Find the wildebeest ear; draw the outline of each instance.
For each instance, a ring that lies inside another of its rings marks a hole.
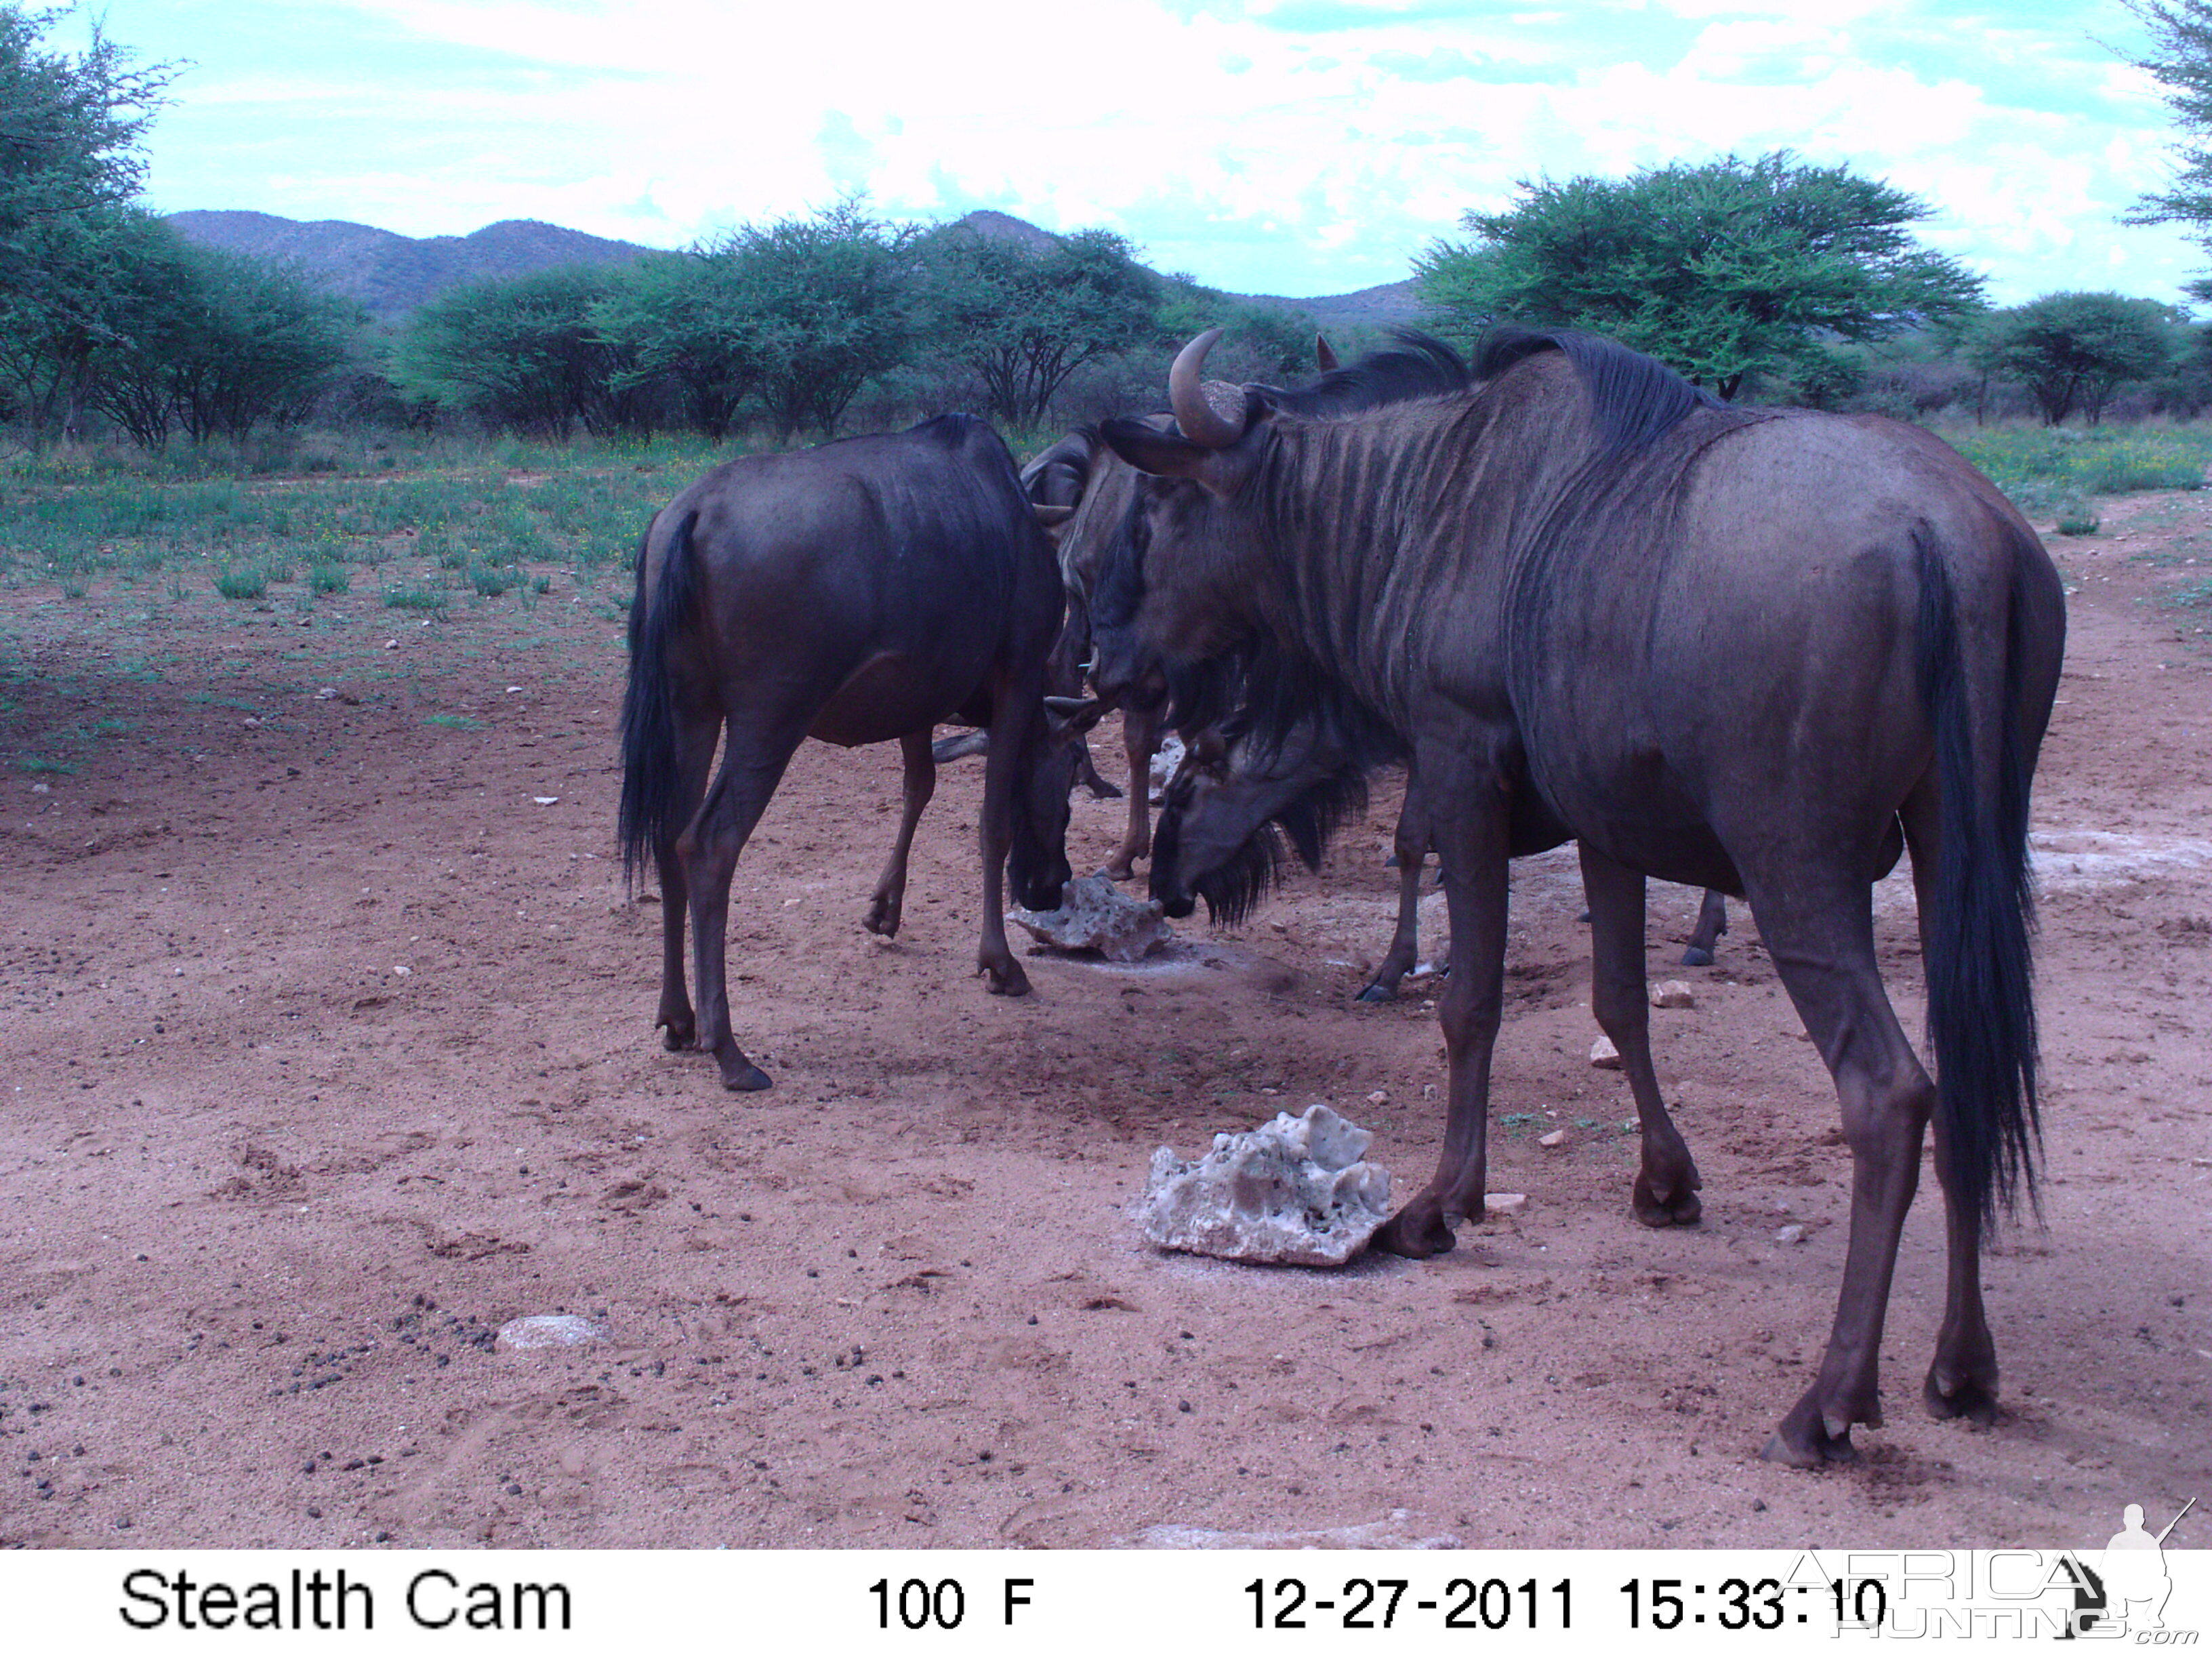
[[[1043,700],[1047,713],[1048,736],[1054,742],[1067,742],[1091,731],[1114,706],[1108,699],[1048,696]]]
[[[1340,360],[1322,334],[1316,333],[1316,353],[1317,369],[1322,373],[1334,372],[1340,366]]]
[[[1139,471],[1152,476],[1197,477],[1215,453],[1174,432],[1162,432],[1141,421],[1117,416],[1103,423],[1100,434],[1120,458]]]

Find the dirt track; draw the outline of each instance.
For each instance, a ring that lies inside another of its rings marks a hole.
[[[1848,1175],[1832,1092],[1738,905],[1716,969],[1673,969],[1696,896],[1655,888],[1652,964],[1698,984],[1697,1008],[1654,1016],[1659,1067],[1705,1175],[1705,1224],[1656,1234],[1632,1223],[1626,1085],[1588,1065],[1587,952],[1571,852],[1519,867],[1492,1186],[1530,1194],[1526,1215],[1467,1229],[1449,1258],[1267,1273],[1149,1253],[1124,1215],[1152,1151],[1325,1099],[1380,1132],[1375,1154],[1406,1185],[1426,1179],[1440,1131],[1438,1035],[1418,994],[1378,1011],[1347,1000],[1388,937],[1389,790],[1323,872],[1227,936],[1183,925],[1183,949],[1136,970],[1030,957],[1033,998],[994,1000],[975,981],[976,767],[948,769],[918,842],[904,934],[884,945],[857,925],[896,822],[896,752],[804,750],[740,867],[731,939],[740,1039],[777,1081],[766,1096],[725,1097],[703,1057],[663,1054],[652,1033],[659,908],[627,900],[611,859],[617,629],[557,590],[532,615],[489,607],[422,628],[360,597],[254,613],[211,599],[145,623],[131,593],[0,599],[6,760],[72,756],[76,772],[1,775],[0,1542],[15,1545],[1100,1545],[1252,1534],[1571,1546],[2097,1544],[2132,1501],[2160,1520],[2212,1483],[2212,654],[2154,596],[2212,562],[2212,502],[2167,495],[2119,504],[2097,541],[2055,543],[2076,593],[2066,678],[2038,786],[2049,1185],[2045,1224],[2012,1230],[1987,1266],[2008,1419],[1990,1433],[1926,1419],[1917,1398],[1941,1307],[1942,1223],[1930,1179],[1908,1225],[1885,1349],[1889,1419],[1856,1467],[1806,1476],[1753,1456],[1818,1360],[1841,1269]],[[1910,885],[1901,873],[1877,897],[1885,967],[1909,1030],[1921,1018]],[[604,1317],[609,1346],[517,1355],[489,1346],[502,1321],[558,1310]],[[1079,801],[1072,858],[1103,863],[1121,806]],[[2200,1508],[2171,1544],[2212,1541]]]

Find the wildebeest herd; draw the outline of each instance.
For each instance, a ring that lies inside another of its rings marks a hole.
[[[1708,889],[1696,945],[1711,951],[1726,893],[1746,900],[1782,981],[1835,1082],[1854,1170],[1844,1282],[1823,1363],[1764,1451],[1802,1468],[1850,1457],[1853,1425],[1879,1425],[1878,1356],[1896,1251],[1930,1121],[1948,1219],[1949,1290],[1923,1400],[1936,1415],[1993,1419],[1999,1373],[1982,1303],[1978,1252],[2001,1213],[2033,1192],[2038,1131],[2027,831],[2029,784],[2060,674],[2064,623],[2059,578],[2033,532],[1995,487],[1932,434],[1885,418],[1725,404],[1652,360],[1594,336],[1498,329],[1469,361],[1419,335],[1293,389],[1205,380],[1213,331],[1188,343],[1170,370],[1170,410],[1071,435],[1022,471],[988,427],[966,417],[721,465],[657,514],[639,550],[620,827],[627,858],[656,862],[665,915],[659,1025],[668,1047],[709,1052],[732,1090],[769,1085],[736,1042],[724,980],[723,934],[734,863],[800,740],[902,744],[906,811],[865,925],[896,930],[911,834],[933,784],[933,729],[951,721],[986,732],[981,971],[994,993],[1026,991],[1000,918],[1002,872],[1024,906],[1056,905],[1083,731],[1118,706],[1131,750],[1130,830],[1109,870],[1123,878],[1150,850],[1150,890],[1173,913],[1241,916],[1266,892],[1290,846],[1310,866],[1382,765],[1407,767],[1399,935],[1364,995],[1389,996],[1413,963],[1413,901],[1425,855],[1437,855],[1453,955],[1438,1005],[1449,1062],[1449,1121],[1438,1171],[1376,1237],[1382,1249],[1415,1258],[1451,1249],[1456,1223],[1484,1214],[1488,1076],[1502,1006],[1510,860],[1576,842],[1592,927],[1593,1012],[1621,1054],[1642,1129],[1632,1212],[1653,1227],[1697,1221],[1698,1168],[1664,1106],[1648,1045],[1644,884],[1652,876]],[[1876,969],[1870,890],[1909,847],[1926,969],[1933,1082],[1899,1025]],[[1149,838],[1143,763],[1164,727],[1188,747]],[[684,987],[688,917],[699,1002]]]

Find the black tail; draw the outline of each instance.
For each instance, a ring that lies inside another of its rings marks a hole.
[[[623,779],[617,826],[628,883],[666,835],[679,827],[673,820],[683,805],[676,737],[675,694],[666,660],[671,639],[693,614],[697,595],[697,568],[691,545],[694,513],[679,520],[672,537],[655,593],[647,592],[647,538],[641,541],[637,556],[637,587],[629,621],[629,675],[621,720]]]
[[[1976,722],[1960,646],[1954,592],[1940,553],[1929,539],[1921,539],[1918,670],[1923,700],[1936,731],[1941,848],[1927,963],[1929,1037],[1936,1061],[1940,1118],[1960,1206],[1985,1237],[1994,1231],[1999,1207],[2010,1214],[2023,1188],[2033,1204],[2039,1127],[2036,1089],[2038,1045],[2032,969],[2033,897],[2027,842],[2030,757],[2021,721],[2025,598],[2020,580],[2009,582],[2001,682],[1985,684],[1982,721]]]

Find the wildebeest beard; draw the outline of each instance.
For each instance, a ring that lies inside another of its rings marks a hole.
[[[1344,823],[1365,814],[1369,793],[1364,774],[1355,767],[1317,778],[1307,790],[1261,825],[1220,864],[1184,884],[1189,892],[1206,902],[1210,922],[1219,928],[1240,926],[1281,879],[1291,849],[1310,871],[1317,869],[1330,839]],[[1171,811],[1162,817],[1155,838],[1153,865],[1155,873],[1175,869],[1180,859],[1181,816]]]

